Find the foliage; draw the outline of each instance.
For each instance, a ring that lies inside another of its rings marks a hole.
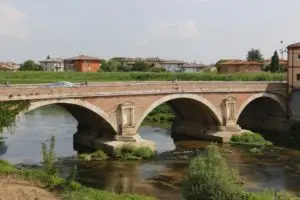
[[[133,68],[132,70],[135,71],[148,71],[149,69],[149,64],[142,59],[136,59],[134,63]]]
[[[271,59],[271,63],[268,65],[264,67],[264,71],[268,71],[273,73],[276,72],[283,72],[284,70],[284,68],[280,63],[279,57],[277,51],[275,51]]]
[[[261,146],[272,145],[272,143],[268,141],[265,140],[261,135],[257,133],[253,133],[248,131],[248,132],[243,133],[240,135],[233,135],[230,140],[232,142],[230,143],[239,144],[243,144],[254,145]]]
[[[262,54],[261,54],[259,49],[252,49],[248,51],[247,56],[247,60],[250,61],[263,61],[263,57]]]
[[[183,183],[183,196],[185,200],[225,200],[240,200],[243,194],[242,192],[242,188],[239,184],[240,180],[238,176],[235,171],[231,170],[228,166],[225,160],[222,156],[219,150],[219,147],[215,145],[210,145],[204,155],[199,156],[195,158],[190,162],[188,174]]]
[[[148,114],[145,120],[147,121],[151,121],[157,123],[163,123],[167,122],[167,123],[171,122],[175,119],[175,115],[173,111],[168,104],[162,104],[154,109],[153,111]]]
[[[47,150],[47,146],[46,142],[42,142],[42,152],[43,160],[44,170],[47,175],[52,176],[56,175],[57,171],[55,165],[55,136],[52,136],[50,140],[49,150],[48,148]]]
[[[5,128],[7,128],[9,132],[13,132],[13,128],[15,127],[16,123],[16,116],[22,111],[26,110],[29,106],[29,101],[9,101],[7,102],[0,102],[0,133],[4,131],[2,130]]]
[[[62,195],[62,200],[154,200],[154,198],[149,197],[145,197],[133,194],[121,194],[111,193],[103,191],[93,189],[89,188],[85,188],[75,191],[69,191]]]
[[[119,147],[117,148],[115,154],[116,152],[116,158],[124,160],[135,160],[148,159],[154,156],[155,154],[155,152],[149,148],[147,147],[135,147],[134,145],[130,144],[126,144]]]
[[[0,72],[0,80],[3,80],[4,85],[4,80],[8,80],[11,84],[24,83],[28,84],[33,83],[46,83],[59,81],[63,80],[65,81],[76,82],[80,83],[84,80],[91,82],[99,82],[122,81],[172,81],[177,78],[181,81],[286,81],[286,73],[269,73],[265,72],[251,73],[218,74],[213,72],[207,73],[188,73],[180,72],[176,73],[170,72],[163,72],[159,73],[151,72],[112,72],[92,73],[64,72],[60,73],[52,72]]]
[[[273,199],[280,200],[299,200],[299,198],[292,194],[287,192],[283,191],[276,192],[275,190],[268,190],[264,191],[255,193],[248,193],[247,198],[247,200],[275,200]]]
[[[86,154],[84,153],[79,155],[79,159],[87,161],[94,160],[98,160],[98,161],[102,160],[106,160],[108,158],[107,154],[102,151],[103,150],[99,150],[97,151],[96,151],[90,154]]]
[[[103,71],[108,72],[114,72],[119,71],[121,67],[121,63],[119,61],[112,59],[111,59],[108,61],[103,60],[101,64],[101,67]]]
[[[22,64],[21,65],[20,67],[20,71],[41,71],[42,69],[42,67],[34,61],[32,60],[28,60],[26,61]]]

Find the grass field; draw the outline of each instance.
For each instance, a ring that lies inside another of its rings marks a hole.
[[[247,81],[286,81],[286,73],[268,73],[264,72],[256,73],[244,73],[228,74],[206,73],[171,73],[166,72],[162,73],[144,72],[107,72],[91,73],[69,72],[65,72],[61,73],[57,72],[0,72],[0,84],[3,84],[5,80],[9,81],[12,84],[19,84],[42,83],[49,83],[59,81],[82,82],[86,80],[89,82],[102,82],[125,81],[171,81],[176,79],[180,81]]]

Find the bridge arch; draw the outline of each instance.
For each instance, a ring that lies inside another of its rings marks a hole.
[[[242,128],[251,130],[255,131],[270,132],[283,132],[286,128],[287,105],[285,99],[279,95],[274,94],[270,93],[258,93],[260,94],[255,94],[248,98],[240,107],[236,116],[237,122]]]
[[[199,131],[202,127],[200,122],[201,118],[196,119],[197,117],[202,115],[203,118],[210,118],[213,122],[216,128],[222,124],[222,118],[221,114],[218,110],[213,104],[203,97],[198,95],[192,94],[172,94],[163,97],[153,102],[143,113],[139,119],[136,124],[136,132],[149,113],[150,114],[156,107],[165,103],[171,104],[176,116],[175,121],[172,126],[172,133],[174,129],[174,125],[178,125],[182,123],[188,123],[181,126],[187,127],[191,126],[190,129],[195,129],[195,131]],[[176,122],[176,119],[181,115],[181,119]],[[189,114],[191,117],[189,118]]]
[[[53,99],[49,100],[45,100],[37,101],[30,102],[30,105],[28,109],[23,111],[19,115],[19,117],[25,114],[26,113],[38,108],[41,107],[49,105],[58,105],[65,109],[66,110],[77,120],[78,124],[78,129],[82,128],[83,126],[86,127],[90,128],[95,129],[98,131],[108,131],[112,134],[116,134],[117,132],[117,126],[111,121],[106,113],[98,107],[86,101],[78,99]],[[100,127],[101,125],[105,125],[105,127]]]

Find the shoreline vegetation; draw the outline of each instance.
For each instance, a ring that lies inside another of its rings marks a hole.
[[[67,81],[76,83],[80,83],[85,81],[90,82],[108,82],[131,81],[198,81],[286,81],[286,73],[271,73],[265,72],[247,73],[222,74],[215,72],[196,72],[192,73],[174,72],[162,72],[158,73],[154,72],[104,72],[94,73],[72,72],[38,72],[32,71],[10,72],[6,72],[0,71],[0,80],[4,81],[0,84],[4,84],[6,80],[11,84],[23,84],[46,83],[50,83],[58,81]]]

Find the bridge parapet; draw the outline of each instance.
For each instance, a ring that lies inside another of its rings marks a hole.
[[[0,87],[0,101],[19,100],[49,99],[54,98],[66,98],[108,96],[136,95],[153,94],[191,93],[247,93],[268,92],[286,96],[287,92],[287,84],[282,82],[213,82],[209,81],[205,82],[201,81],[202,82],[169,82],[166,81],[162,82],[126,82],[122,83],[118,82],[114,83],[94,83],[88,86],[83,86],[77,85],[76,87],[68,88],[51,88],[41,85],[34,85],[30,88],[29,85],[18,85],[10,87]]]

